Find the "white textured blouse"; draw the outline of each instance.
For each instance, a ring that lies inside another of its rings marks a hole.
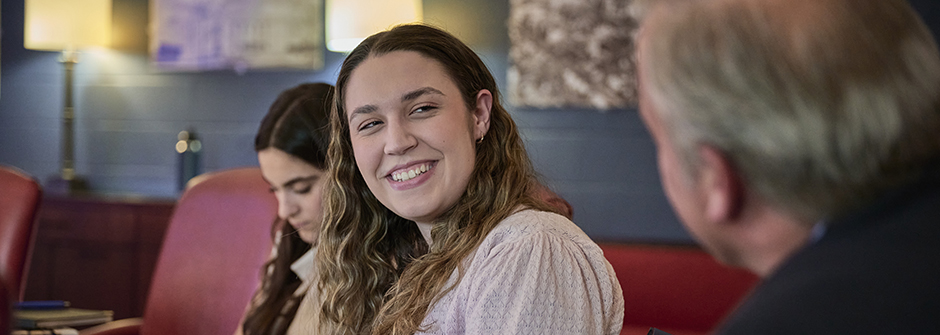
[[[613,269],[604,257],[601,249],[571,221],[557,214],[532,210],[522,210],[508,217],[490,232],[480,245],[464,262],[465,273],[457,286],[439,299],[430,309],[421,326],[428,328],[426,334],[619,334],[623,324],[624,304],[622,291]],[[450,277],[450,284],[458,279],[458,269]]]

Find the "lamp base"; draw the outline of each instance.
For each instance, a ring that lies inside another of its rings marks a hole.
[[[71,179],[66,179],[59,175],[48,178],[44,191],[45,193],[57,195],[66,195],[85,194],[90,192],[87,181],[77,176]]]

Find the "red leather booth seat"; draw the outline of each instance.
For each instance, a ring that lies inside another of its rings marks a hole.
[[[84,330],[80,334],[115,335],[145,334],[162,335],[231,335],[236,329],[247,304],[258,285],[261,266],[269,257],[271,248],[271,225],[276,215],[277,202],[257,168],[243,168],[210,173],[195,178],[178,202],[170,221],[155,270],[144,312],[143,319],[125,319]]]
[[[8,297],[14,301],[20,300],[24,291],[25,274],[27,273],[32,242],[35,237],[35,218],[41,197],[41,189],[38,183],[26,174],[14,168],[0,166],[0,283],[8,284],[7,291]]]
[[[675,335],[709,334],[756,284],[758,280],[756,276],[744,270],[731,268],[718,263],[709,255],[697,247],[632,244],[600,244],[606,257],[613,267],[624,292],[625,308],[624,328],[621,334],[645,335],[651,326]]]

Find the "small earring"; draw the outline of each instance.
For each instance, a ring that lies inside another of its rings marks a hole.
[[[482,143],[483,140],[485,136],[486,135],[482,136],[478,139],[476,141],[477,144]]]

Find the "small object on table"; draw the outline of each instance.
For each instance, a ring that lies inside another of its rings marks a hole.
[[[44,329],[22,330],[13,330],[11,335],[78,335],[78,331],[73,328],[58,328],[54,329]]]
[[[70,307],[70,303],[68,301],[54,300],[42,300],[38,301],[24,301],[16,303],[15,309],[20,310],[37,310],[58,309],[62,309]]]
[[[73,308],[64,308],[62,309],[28,310],[15,310],[14,315],[17,329],[51,329],[65,327],[73,327],[95,325],[113,321],[113,311],[107,310],[93,310]]]

